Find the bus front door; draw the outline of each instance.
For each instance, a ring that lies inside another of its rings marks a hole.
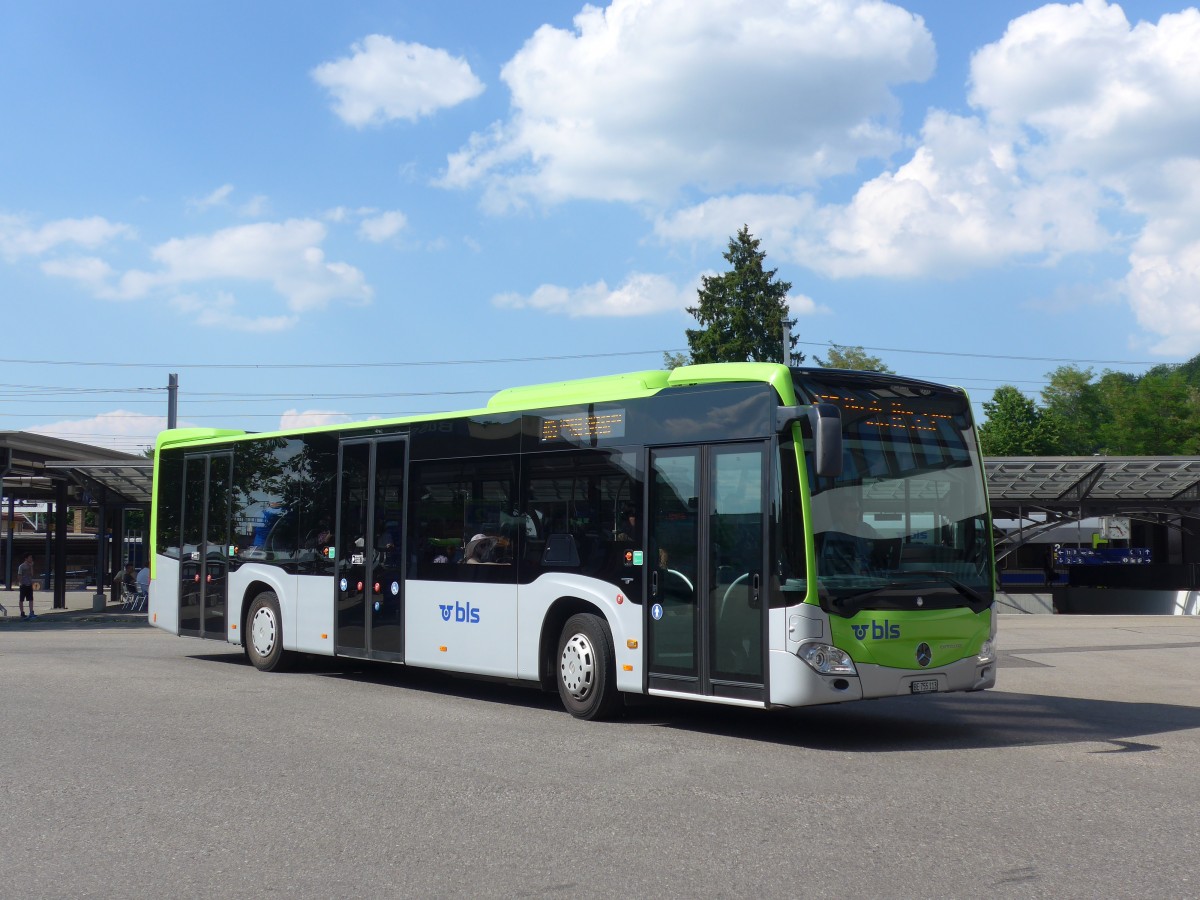
[[[190,455],[185,458],[181,546],[179,627],[181,634],[226,640],[228,576],[230,567],[232,455],[228,453]]]
[[[649,538],[645,568],[648,585],[645,594],[648,689],[760,702],[765,699],[765,656],[767,617],[766,513],[768,492],[767,444],[759,442],[651,449],[650,453]]]
[[[404,652],[404,618],[405,538],[404,534],[406,439],[401,437],[343,439],[339,452],[338,513],[336,536],[335,604],[336,652],[341,655],[402,661]]]

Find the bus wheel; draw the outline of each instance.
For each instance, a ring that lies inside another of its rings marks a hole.
[[[615,686],[615,666],[612,640],[606,623],[597,615],[582,613],[573,616],[566,622],[559,641],[557,683],[560,696],[567,711],[577,718],[588,720],[602,719],[611,715],[619,705],[620,699]]]
[[[256,596],[251,603],[247,617],[244,639],[246,652],[252,664],[261,671],[274,671],[282,669],[286,662],[288,654],[282,648],[282,621],[277,597],[273,591],[264,591]]]

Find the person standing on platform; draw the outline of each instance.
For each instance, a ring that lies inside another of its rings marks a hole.
[[[18,566],[20,618],[32,620],[38,617],[34,612],[33,583],[34,566],[32,554],[26,554],[22,563]],[[28,617],[23,609],[27,599],[29,604]]]

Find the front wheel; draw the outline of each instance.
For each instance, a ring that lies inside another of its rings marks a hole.
[[[251,663],[260,671],[278,671],[284,669],[291,655],[282,648],[282,622],[278,600],[274,592],[264,591],[256,596],[251,603],[246,620],[246,629],[243,637],[246,653]]]
[[[588,720],[602,719],[612,715],[619,705],[620,699],[615,684],[615,656],[611,635],[604,620],[593,614],[582,613],[572,616],[566,623],[559,639],[557,683],[560,697],[567,711],[577,718]]]

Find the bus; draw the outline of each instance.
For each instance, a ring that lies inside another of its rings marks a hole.
[[[266,433],[186,428],[162,432],[155,447],[150,621],[166,632],[239,644],[254,667],[270,672],[305,654],[383,661],[530,684],[558,694],[567,711],[582,720],[612,716],[634,694],[774,709],[901,695],[982,690],[995,685],[994,558],[984,475],[968,398],[961,389],[885,374],[752,363],[694,365],[500,390],[481,409]]]

